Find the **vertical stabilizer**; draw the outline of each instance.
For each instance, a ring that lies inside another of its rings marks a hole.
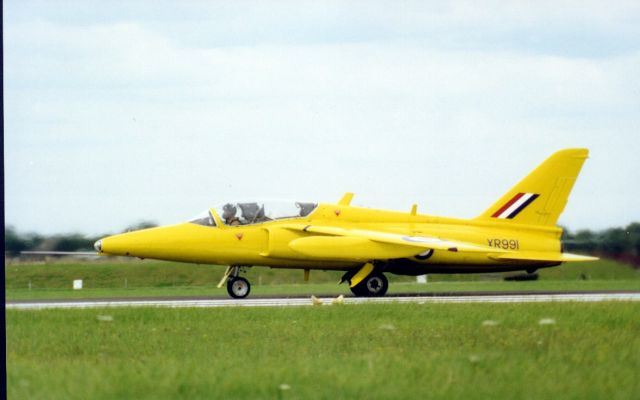
[[[570,193],[585,160],[588,156],[588,149],[567,149],[556,152],[506,193],[495,203],[480,215],[477,219],[488,219],[525,224],[551,226],[555,225],[567,202]]]

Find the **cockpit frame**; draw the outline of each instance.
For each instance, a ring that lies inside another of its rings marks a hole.
[[[312,202],[299,202],[265,201],[263,202],[230,202],[218,207],[213,207],[199,214],[188,222],[211,227],[224,227],[249,226],[271,221],[288,219],[305,218],[312,214],[318,208],[318,203]]]

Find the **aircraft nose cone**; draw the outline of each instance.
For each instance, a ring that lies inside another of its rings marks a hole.
[[[94,249],[98,252],[102,252],[102,240],[99,240],[94,243]]]

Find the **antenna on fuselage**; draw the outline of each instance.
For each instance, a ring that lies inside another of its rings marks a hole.
[[[340,205],[349,206],[352,199],[354,195],[354,193],[348,192],[343,195],[343,197],[339,200],[338,205]]]

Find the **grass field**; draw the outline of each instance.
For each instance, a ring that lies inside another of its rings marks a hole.
[[[226,297],[226,290],[214,287],[224,272],[224,267],[136,260],[122,261],[71,262],[63,261],[47,263],[9,263],[5,265],[6,281],[6,300],[26,299],[179,296],[217,296]],[[405,277],[388,274],[390,281],[390,293],[410,292],[441,292],[491,290],[508,291],[529,290],[533,291],[592,290],[640,290],[640,272],[626,265],[607,260],[590,263],[574,264],[539,270],[540,280],[524,282],[503,282],[503,274],[459,275],[430,275],[428,285],[416,284],[414,277]],[[277,270],[266,268],[251,268],[246,274],[252,283],[252,295],[298,295],[351,293],[346,285],[336,285],[342,273],[333,271],[311,271],[311,281],[305,283],[302,279],[302,272],[295,270]],[[83,279],[84,290],[72,291],[73,279]]]
[[[594,304],[566,303],[522,304],[383,304],[280,308],[162,309],[155,308],[27,311],[7,310],[7,371],[9,399],[72,398],[241,398],[245,399],[346,398],[430,398],[453,399],[486,398],[585,398],[632,399],[640,392],[640,303],[615,302]],[[130,261],[66,262],[5,264],[7,299],[167,296],[226,296],[226,290],[214,288],[223,273],[223,267],[134,260]],[[390,293],[404,292],[613,290],[640,290],[640,273],[629,266],[606,260],[542,270],[538,281],[504,282],[501,275],[429,275],[429,284],[415,284],[415,278],[390,276]],[[350,293],[346,285],[338,286],[339,272],[312,272],[310,282],[302,283],[302,272],[253,268],[245,275],[253,282],[252,294],[295,295]],[[85,290],[70,289],[73,279],[84,279]]]
[[[14,399],[208,398],[275,399],[313,398],[318,399],[355,398],[378,399],[415,398],[455,399],[497,398],[522,399],[635,399],[640,391],[640,303],[611,303],[480,304],[382,304],[276,308],[174,309],[107,309],[27,311],[7,310],[7,361],[8,397]]]

